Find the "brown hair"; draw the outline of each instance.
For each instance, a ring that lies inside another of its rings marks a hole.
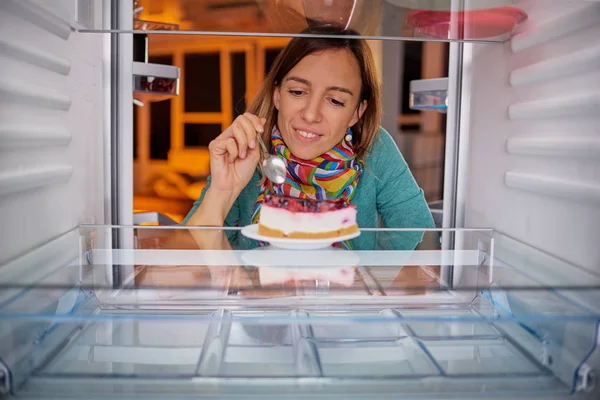
[[[273,92],[281,83],[284,77],[305,57],[311,54],[327,50],[346,50],[353,54],[359,65],[362,84],[358,105],[365,99],[367,103],[367,107],[359,121],[352,127],[354,151],[359,158],[363,158],[378,133],[381,120],[382,110],[379,80],[371,51],[365,40],[340,37],[341,36],[359,36],[357,32],[350,30],[341,31],[334,27],[328,26],[309,28],[301,33],[306,34],[320,34],[324,36],[316,37],[295,37],[284,47],[275,60],[260,89],[250,105],[247,111],[260,117],[266,118],[265,129],[263,137],[266,143],[270,142],[271,131],[277,120],[278,112],[273,103]],[[325,37],[333,32],[335,37]]]

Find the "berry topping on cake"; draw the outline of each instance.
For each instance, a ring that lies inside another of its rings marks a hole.
[[[264,204],[271,207],[282,208],[294,212],[307,212],[320,213],[330,211],[340,210],[351,206],[350,204],[343,199],[327,200],[321,200],[303,199],[282,195],[265,195],[264,200]]]

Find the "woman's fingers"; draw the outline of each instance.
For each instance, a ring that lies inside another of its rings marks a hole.
[[[239,117],[238,122],[243,128],[247,138],[248,146],[252,149],[256,147],[256,136],[264,131],[264,128],[257,117],[252,114],[247,113]]]
[[[265,118],[260,118],[253,114],[247,113],[243,115],[248,119],[254,129],[254,132],[251,132],[252,138],[254,140],[255,140],[257,135],[260,135],[264,133],[265,126],[266,120]]]
[[[238,148],[236,142],[237,141],[233,138],[229,138],[226,143],[226,147],[228,155],[228,159],[230,163],[233,163],[238,156],[239,154]]]
[[[258,134],[262,134],[264,130],[264,124],[265,120],[263,117],[262,119],[252,114],[246,113],[236,119],[235,123],[232,126],[235,138],[237,140],[241,158],[245,158],[247,153],[247,148],[253,149],[257,147],[256,138]]]
[[[210,142],[208,147],[211,154],[216,156],[225,155],[227,152],[227,143],[228,139],[226,137],[220,136]]]
[[[257,133],[263,133],[266,120],[265,118],[260,118],[254,114],[248,113],[243,114],[243,115],[252,125]]]
[[[264,131],[264,127],[265,119],[249,113],[246,113],[239,116],[223,134],[209,144],[209,150],[215,155],[227,155],[228,161],[233,162],[238,157],[245,159],[249,149],[253,149],[257,147],[256,136]]]
[[[209,150],[212,156],[224,156],[230,161],[234,160],[238,155],[238,151],[236,142],[234,138],[226,138],[218,138],[210,142],[209,146]]]
[[[247,134],[242,126],[238,124],[234,124],[232,127],[234,137],[236,142],[237,142],[237,146],[240,158],[245,158],[248,146],[249,146],[249,139]]]

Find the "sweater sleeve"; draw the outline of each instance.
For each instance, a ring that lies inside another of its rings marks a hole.
[[[434,228],[435,224],[422,190],[415,180],[406,162],[389,133],[382,128],[380,132],[380,136],[373,148],[370,159],[377,182],[377,209],[384,226],[388,228]],[[384,248],[388,248],[396,250],[413,250],[423,239],[424,231],[409,231],[407,232],[387,232],[378,239],[379,245]]]
[[[239,225],[239,196],[234,203],[228,214],[225,219],[223,226],[226,227],[234,227]],[[185,225],[189,219],[194,213],[202,202],[207,191],[210,186],[211,182],[211,177],[209,176],[205,187],[202,191],[199,198],[194,203],[191,209],[183,220],[181,225]],[[227,235],[231,245],[235,248],[238,241],[238,231],[226,231]]]

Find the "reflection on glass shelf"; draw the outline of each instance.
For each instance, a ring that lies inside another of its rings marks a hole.
[[[463,2],[446,0],[252,0],[243,1],[223,0],[181,0],[167,4],[158,0],[140,0],[141,11],[135,15],[136,20],[133,30],[143,29],[147,32],[179,34],[226,34],[270,36],[274,35],[293,36],[311,27],[327,25],[342,29],[353,29],[362,36],[414,40],[504,42],[528,19],[528,3],[523,0],[472,0]],[[577,1],[575,0],[543,0],[534,5],[540,7],[551,2]],[[156,31],[150,23],[143,24],[139,21],[151,21],[156,24]],[[170,24],[176,25],[178,29],[169,29]],[[95,31],[88,26],[87,32]],[[131,27],[121,28],[127,32]]]

